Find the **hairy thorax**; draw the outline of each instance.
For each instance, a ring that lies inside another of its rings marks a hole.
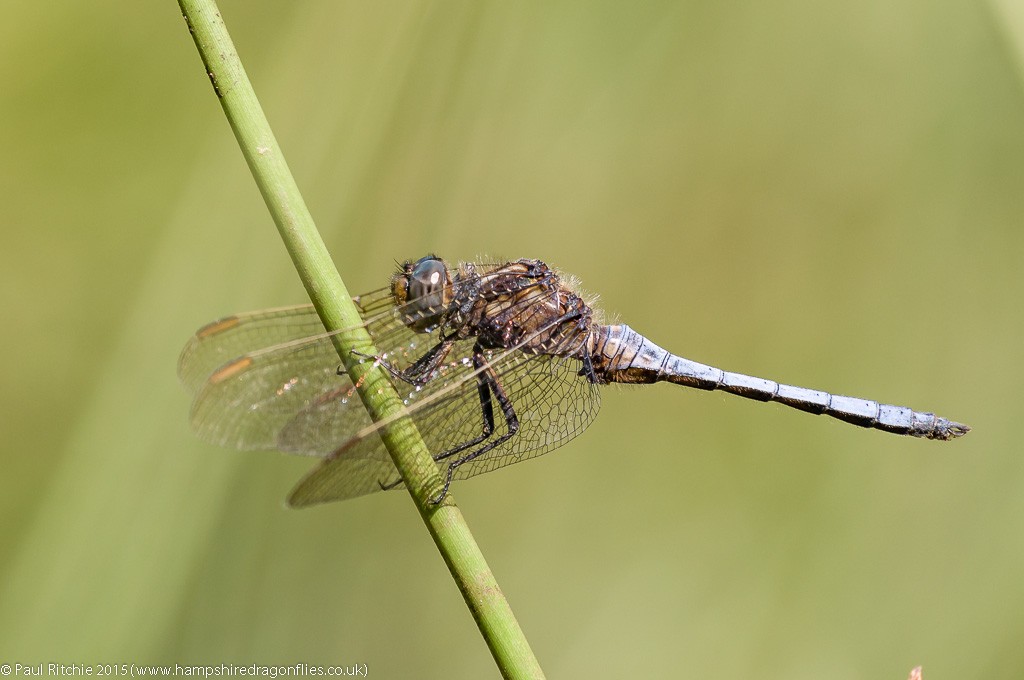
[[[467,325],[483,346],[491,349],[516,348],[528,354],[552,354],[577,357],[585,351],[593,320],[593,311],[576,292],[564,284],[556,272],[538,260],[521,260],[501,266],[483,276],[471,270],[460,271],[461,281],[477,286],[475,302],[468,316]]]

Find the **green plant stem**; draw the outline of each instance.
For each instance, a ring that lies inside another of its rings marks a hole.
[[[360,325],[360,316],[347,291],[295,183],[236,52],[214,0],[178,0],[216,94],[299,275],[327,330],[352,329],[334,336],[337,350],[359,390],[361,399],[374,420],[393,419],[380,433],[429,531],[450,570],[504,677],[511,678],[544,678],[543,673],[523,633],[450,493],[440,505],[432,505],[428,499],[440,490],[441,476],[411,419],[401,416],[403,403],[383,371],[371,364],[353,362],[352,350],[376,355],[370,336]]]

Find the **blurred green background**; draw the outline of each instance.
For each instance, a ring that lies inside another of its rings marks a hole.
[[[684,356],[737,371],[928,410],[974,425],[968,438],[949,444],[899,438],[736,398],[664,386],[605,390],[603,413],[588,432],[551,456],[456,485],[455,494],[549,677],[902,678],[918,663],[927,678],[1024,678],[1024,467],[1019,432],[1024,326],[1024,14],[1014,2],[615,3],[611,2],[223,2],[222,12],[297,179],[350,290],[382,286],[396,261],[435,251],[450,259],[538,257],[580,277],[611,314]],[[0,32],[0,191],[3,197],[0,509],[0,663],[367,664],[372,677],[497,677],[490,656],[407,496],[395,492],[300,512],[284,510],[281,499],[312,462],[269,453],[241,453],[204,446],[187,431],[188,398],[175,379],[177,352],[196,327],[224,313],[306,300],[208,83],[175,2],[68,1],[6,5]]]

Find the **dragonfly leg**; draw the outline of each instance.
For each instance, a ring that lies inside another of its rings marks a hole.
[[[442,490],[430,502],[435,505],[441,503],[447,494],[456,469],[463,464],[471,461],[503,444],[518,432],[519,422],[511,402],[497,378],[497,374],[483,356],[482,348],[477,345],[474,349],[474,366],[481,370],[478,374],[478,385],[484,418],[484,432],[477,438],[442,453],[433,458],[437,461],[445,460],[482,442],[492,434],[494,429],[493,408],[489,394],[493,393],[501,408],[506,422],[506,431],[495,439],[453,461],[448,465]]]
[[[483,425],[481,434],[471,440],[465,442],[434,456],[434,460],[439,462],[481,443],[493,434],[494,428],[494,417],[493,404],[491,398],[490,378],[486,373],[486,363],[481,347],[475,346],[473,354],[473,362],[476,373],[477,388],[480,401]]]
[[[354,351],[353,354],[366,358],[372,358],[395,378],[411,385],[421,387],[427,383],[436,369],[445,359],[450,352],[456,340],[453,336],[443,339],[424,354],[406,369],[399,369],[383,357],[367,355]]]
[[[588,353],[583,355],[582,360],[583,366],[577,374],[583,377],[586,377],[591,384],[599,384],[600,381],[595,372],[591,355]]]
[[[478,346],[474,348],[473,359],[474,367],[478,372],[476,376],[478,392],[481,406],[482,424],[481,434],[470,440],[433,457],[435,461],[442,461],[465,450],[478,445],[493,434],[495,424],[490,382],[492,377],[486,374],[485,365],[489,369],[484,358],[482,349]],[[451,466],[446,474],[446,481],[443,491],[436,499],[432,499],[431,503],[439,503],[447,493],[448,488],[451,482]],[[390,490],[401,485],[403,480],[400,478],[395,481],[386,483],[378,481],[381,490]],[[519,427],[516,420],[515,426]]]
[[[539,260],[531,259],[522,259],[518,262],[524,265],[528,268],[523,277],[526,280],[520,279],[517,281],[517,285],[509,286],[505,292],[514,292],[538,285],[545,286],[552,283],[556,279],[557,275],[545,264]]]

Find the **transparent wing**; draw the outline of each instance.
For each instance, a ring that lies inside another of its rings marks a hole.
[[[366,418],[363,428],[349,429],[351,408],[341,400],[324,396],[299,413],[284,426],[279,435],[279,445],[282,450],[312,449],[325,450],[327,460],[302,480],[290,496],[289,503],[295,507],[350,498],[381,490],[382,486],[396,484],[400,478],[378,432],[392,420],[372,424],[360,402],[356,407]],[[483,427],[482,411],[470,356],[475,340],[470,339],[456,344],[446,363],[438,368],[432,379],[419,389],[392,377],[392,381],[406,405],[406,413],[414,420],[430,452],[434,455],[480,434]],[[474,427],[446,430],[439,427],[446,415],[453,421],[471,419]]]
[[[531,355],[514,349],[485,353],[486,360],[494,369],[519,421],[519,431],[502,444],[457,468],[453,478],[462,479],[535,457],[559,447],[582,432],[597,414],[600,404],[598,387],[579,375],[581,364],[578,360],[559,356]],[[431,453],[436,457],[483,434],[484,418],[478,386],[480,371],[475,370],[470,358],[474,341],[470,339],[458,346],[458,358],[449,361],[421,391],[398,384],[408,405],[408,411]],[[339,448],[300,482],[289,497],[289,503],[296,507],[345,499],[387,488],[401,488],[401,481],[377,433],[386,422],[370,426]],[[495,400],[494,407],[494,432],[479,445],[440,461],[442,471],[453,461],[508,432],[508,424]],[[290,431],[304,432],[308,424],[297,420],[287,425],[282,435],[286,440]],[[338,408],[325,402],[320,408]]]
[[[184,348],[179,363],[180,379],[195,395],[191,413],[192,426],[202,439],[219,445],[247,449],[276,449],[328,458],[297,486],[289,501],[296,506],[360,496],[400,481],[378,433],[383,424],[373,424],[346,374],[337,372],[340,362],[331,340],[311,304],[229,316],[201,328]],[[580,361],[559,357],[527,355],[515,349],[488,351],[487,357],[519,418],[520,431],[508,441],[456,470],[455,479],[465,478],[551,451],[583,431],[596,414],[600,402],[596,387],[578,375]],[[473,337],[457,343],[426,384],[418,389],[396,378],[391,378],[434,457],[482,434],[484,426],[478,379],[472,360]],[[397,371],[408,367],[438,342],[437,336],[414,332],[407,324],[409,308],[397,308],[388,288],[357,297],[363,323],[382,355]],[[508,431],[505,419],[495,401],[492,440]]]
[[[536,457],[560,447],[583,432],[595,418],[600,407],[599,387],[579,375],[581,363],[575,359],[553,356],[533,357],[516,352],[509,357],[510,366],[500,374],[499,379],[506,390],[520,423],[519,431],[503,444],[456,469],[453,479],[463,479]],[[506,423],[495,414],[503,429]]]
[[[182,351],[178,364],[178,377],[189,392],[194,395],[199,392],[209,377],[217,370],[231,361],[258,349],[269,347],[301,338],[322,334],[325,330],[312,304],[244,313],[222,318],[203,326],[190,339]]]
[[[231,315],[200,328],[185,346],[179,360],[179,377],[194,396],[189,418],[193,429],[201,439],[222,446],[244,449],[280,449],[299,454],[324,456],[371,422],[347,374],[337,375],[341,363],[330,334],[326,332],[312,304]],[[398,307],[388,287],[352,298],[359,309],[362,322],[377,347],[397,368],[405,368],[432,344],[430,335],[418,333],[406,325],[411,316],[429,314],[436,311],[414,304]],[[293,418],[305,422],[303,432],[293,428],[291,435],[282,441],[280,433]]]
[[[357,396],[349,409],[347,396],[355,395],[353,386],[347,374],[338,375],[340,361],[332,341],[311,305],[299,306],[241,314],[216,321],[200,329],[184,348],[179,363],[179,377],[195,395],[190,414],[192,427],[203,440],[219,445],[244,449],[278,449],[278,434],[291,419],[319,401],[339,395],[338,427],[346,427],[351,435],[371,422]],[[357,298],[364,325],[379,342],[415,347],[420,336],[402,322],[401,313],[385,290]],[[343,438],[322,449],[291,447],[289,452],[326,456]]]
[[[295,453],[311,453],[325,457],[350,444],[349,439],[368,439],[359,456],[365,458],[374,456],[391,461],[377,433],[362,432],[371,422],[350,380],[345,380],[343,385],[325,390],[292,415],[279,431],[276,444],[280,450]],[[418,388],[389,375],[405,406],[418,422],[427,412],[465,408],[469,401],[465,395],[472,394],[476,400],[476,411],[479,417],[480,410],[470,357],[475,340],[471,339],[456,343],[446,363],[438,367],[430,381]],[[406,368],[434,345],[433,338],[413,333],[403,344],[386,349],[378,348],[384,358],[397,370]],[[360,411],[365,418],[360,425],[350,411]],[[350,407],[354,400],[355,408]]]
[[[312,339],[326,332],[312,304],[305,304],[237,314],[219,319],[200,328],[188,342],[180,355],[178,367],[179,379],[193,395],[199,392],[208,378],[217,370],[231,361],[261,350],[271,354],[278,345],[304,339]],[[388,290],[380,289],[354,298],[365,324],[386,314],[394,305]]]

